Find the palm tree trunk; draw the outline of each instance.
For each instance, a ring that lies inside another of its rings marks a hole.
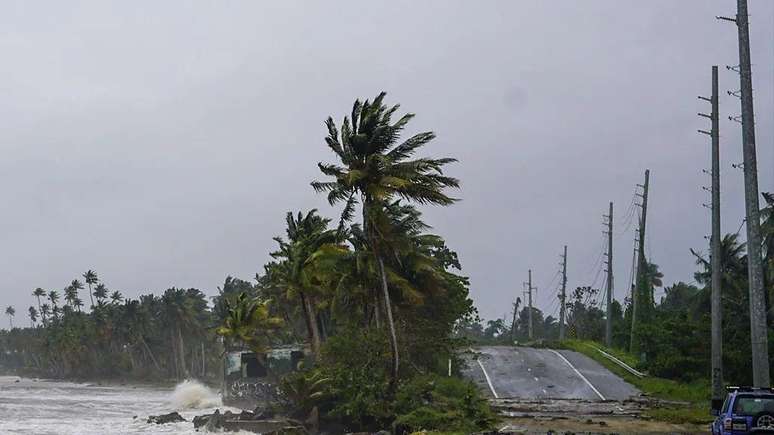
[[[393,389],[397,385],[399,364],[399,353],[397,340],[391,305],[383,259],[377,252],[376,254],[378,261],[381,278],[385,309],[387,316],[387,321],[390,332],[390,339],[392,354],[392,370],[390,384],[390,388]]]
[[[178,354],[176,341],[174,335],[174,330],[170,328],[170,346],[172,351],[171,358],[172,356],[171,373],[170,373],[176,380],[180,380],[179,371],[179,367],[177,353]]]
[[[91,307],[90,307],[93,311],[94,305],[94,303],[92,291],[92,287],[91,283],[86,283],[88,284]]]
[[[373,206],[373,202],[371,198],[367,197],[363,201],[362,213],[363,215],[363,229],[367,239],[369,239],[373,253],[378,263],[381,281],[383,301],[387,318],[387,322],[390,332],[390,339],[392,355],[392,371],[389,389],[393,391],[397,384],[399,364],[399,352],[389,293],[385,269],[383,260],[377,248],[376,237],[372,232],[368,214],[369,208]],[[377,295],[376,311],[378,317],[379,311],[379,302]]]
[[[162,371],[153,353],[147,343],[141,335],[139,338],[142,345],[143,345],[146,352],[150,358],[153,363],[155,367],[158,371]]]
[[[184,346],[182,331],[178,323],[177,328],[179,348],[179,359],[181,370],[181,375],[186,378],[188,377],[188,373],[187,368],[185,363]]]
[[[299,292],[302,303],[309,334],[310,342],[315,359],[319,359],[321,345],[319,328],[317,323],[313,305],[310,298],[306,296],[303,292]]]

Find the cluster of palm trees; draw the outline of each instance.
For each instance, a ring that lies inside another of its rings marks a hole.
[[[192,374],[203,375],[206,366],[217,367],[220,346],[210,328],[217,323],[203,293],[196,289],[168,288],[160,297],[150,294],[134,299],[125,299],[120,291],[110,291],[94,271],[90,270],[83,274],[85,284],[76,278],[62,290],[64,305],[59,291],[36,288],[32,293],[37,303],[29,307],[30,327],[0,331],[0,365],[40,375],[62,377],[106,377],[183,378]],[[86,288],[89,292],[91,305],[85,310],[79,293]],[[12,321],[15,310],[8,306],[6,313]]]
[[[105,359],[121,360],[138,371],[183,376],[190,372],[192,360],[206,359],[193,350],[204,345],[206,353],[217,359],[223,352],[215,336],[223,336],[226,346],[259,349],[272,344],[307,341],[315,358],[322,359],[328,339],[340,333],[369,331],[388,342],[389,377],[394,387],[402,370],[421,370],[447,357],[453,348],[452,330],[457,321],[474,313],[466,278],[452,272],[461,264],[440,236],[431,234],[416,205],[449,205],[455,202],[444,190],[458,187],[458,180],[443,174],[443,168],[455,159],[414,156],[436,136],[431,132],[418,133],[402,141],[401,134],[414,114],[396,115],[399,105],[386,106],[383,92],[371,101],[356,101],[339,126],[328,117],[326,143],[338,161],[317,164],[325,179],[310,183],[315,191],[326,194],[330,205],[344,205],[334,224],[316,210],[286,214],[286,235],[274,238],[278,245],[254,283],[228,277],[210,308],[200,290],[169,289],[160,297],[145,295],[136,300],[123,298],[119,292],[110,293],[91,269],[63,289],[65,305],[61,305],[59,291],[34,290],[37,306],[29,307],[34,328],[12,330],[37,337],[36,346],[9,353],[28,358],[24,363],[59,373],[82,368],[98,371],[106,368]],[[90,305],[86,310],[80,295],[87,287]],[[0,335],[0,346],[7,346],[9,334]]]
[[[35,326],[39,321],[46,325],[51,319],[55,319],[64,314],[73,311],[81,312],[84,305],[79,293],[85,286],[79,279],[75,279],[61,291],[64,296],[65,305],[60,306],[60,293],[55,290],[46,291],[38,286],[32,293],[37,302],[37,307],[31,305],[28,310],[31,325]],[[92,311],[99,310],[104,310],[108,304],[117,305],[123,301],[123,295],[117,290],[108,295],[108,290],[103,283],[100,283],[96,272],[89,270],[83,274],[87,286],[91,302],[90,308]],[[92,288],[95,283],[96,287]],[[96,297],[96,305],[94,301]]]
[[[328,134],[325,140],[337,159],[337,163],[319,163],[318,167],[327,180],[311,182],[315,191],[326,194],[330,205],[344,204],[336,225],[315,210],[286,214],[286,237],[276,237],[277,249],[271,253],[273,260],[265,266],[251,297],[236,301],[240,294],[220,295],[227,300],[227,321],[219,332],[229,339],[259,347],[272,340],[280,319],[286,330],[304,330],[302,334],[288,333],[309,342],[313,355],[319,359],[328,338],[342,331],[373,330],[386,335],[389,346],[391,384],[396,384],[402,366],[415,366],[423,353],[446,344],[456,321],[473,312],[465,278],[451,273],[450,269],[460,267],[455,254],[447,248],[442,238],[426,232],[430,227],[422,221],[420,212],[413,204],[449,205],[456,201],[445,193],[445,189],[458,187],[458,180],[443,174],[443,167],[455,159],[414,158],[415,153],[436,137],[432,132],[419,133],[401,141],[401,133],[414,115],[409,113],[393,120],[399,106],[386,106],[384,92],[371,101],[357,101],[338,127],[331,117],[326,122]],[[244,325],[267,325],[246,330],[258,332],[246,337]],[[271,309],[262,315],[258,309],[271,300]],[[402,365],[401,354],[411,354],[412,361]]]

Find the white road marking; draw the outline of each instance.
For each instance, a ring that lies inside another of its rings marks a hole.
[[[539,381],[539,378],[538,377],[534,377],[535,382],[536,381]]]
[[[592,389],[601,400],[606,400],[606,398],[595,388],[591,382],[572,365],[562,354],[552,349],[548,349],[562,359],[588,386]]]
[[[496,400],[497,399],[499,398],[494,388],[490,378],[483,365],[480,360],[480,359],[477,358],[476,360],[482,371],[484,375],[491,392]]]

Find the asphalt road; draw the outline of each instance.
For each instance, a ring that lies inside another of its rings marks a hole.
[[[639,394],[638,390],[615,375],[593,360],[579,353],[566,350],[538,349],[523,347],[491,346],[474,348],[478,358],[473,357],[464,371],[465,376],[471,379],[492,397],[503,398],[540,399],[623,400]]]

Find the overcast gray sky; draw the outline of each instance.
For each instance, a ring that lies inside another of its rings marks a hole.
[[[342,118],[356,97],[368,98],[385,89],[391,102],[417,114],[411,131],[434,130],[439,137],[425,152],[461,160],[448,171],[462,180],[461,203],[442,209],[424,208],[427,220],[458,251],[476,303],[485,318],[504,316],[532,267],[539,307],[555,315],[558,257],[564,244],[569,245],[569,288],[593,283],[602,246],[602,215],[614,200],[618,234],[622,232],[636,182],[641,184],[644,168],[651,168],[651,194],[647,248],[652,261],[660,265],[667,283],[691,280],[696,267],[688,248],[704,249],[709,228],[708,195],[699,187],[709,181],[700,170],[709,166],[709,140],[695,131],[709,125],[695,113],[709,110],[696,96],[710,92],[710,66],[720,64],[720,89],[738,89],[738,76],[722,67],[738,63],[736,28],[713,17],[736,14],[733,0],[445,1],[340,2],[158,1],[106,2],[0,2],[0,192],[4,205],[0,218],[0,303],[25,311],[34,288],[60,289],[87,269],[95,269],[108,286],[130,296],[175,286],[196,286],[212,296],[227,274],[250,280],[268,259],[274,236],[283,233],[285,211],[317,208],[333,218],[338,213],[308,186],[319,174],[315,163],[334,159],[323,142],[325,117]],[[761,191],[774,189],[774,1],[750,0],[753,70]],[[721,101],[723,231],[736,232],[743,215],[742,173],[730,164],[741,161],[740,128],[724,118],[739,111],[739,101],[723,94]],[[615,239],[616,296],[623,297],[629,277],[635,224]]]

